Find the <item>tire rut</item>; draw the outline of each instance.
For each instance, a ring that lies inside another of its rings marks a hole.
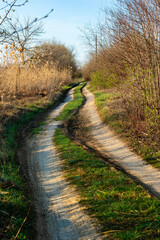
[[[155,196],[160,199],[160,170],[157,169],[148,164],[140,157],[134,153],[127,147],[125,143],[121,141],[115,133],[111,131],[109,127],[102,123],[102,121],[98,113],[96,108],[94,95],[86,87],[83,89],[83,93],[86,99],[85,105],[83,107],[80,113],[83,117],[86,124],[85,127],[89,128],[89,135],[83,140],[90,148],[95,149],[100,157],[100,154],[103,158],[108,159],[109,162],[118,167],[128,174],[132,178],[141,184],[145,189],[149,191],[150,194]]]
[[[57,107],[56,109],[52,110],[48,116],[49,120],[42,132],[36,136],[27,139],[25,144],[18,153],[19,160],[26,175],[32,191],[36,213],[37,222],[36,223],[37,240],[42,240],[46,239],[51,240],[98,240],[102,239],[96,231],[95,225],[92,221],[86,214],[84,208],[79,205],[79,197],[73,186],[70,186],[66,180],[62,167],[63,161],[59,157],[53,142],[53,138],[54,132],[60,123],[54,120],[64,108],[65,104],[72,100],[73,96],[73,90],[70,90],[64,102]]]

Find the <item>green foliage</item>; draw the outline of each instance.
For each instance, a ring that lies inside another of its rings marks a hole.
[[[72,83],[68,85],[66,85],[62,87],[62,91],[70,90],[71,88],[72,86],[72,88],[77,86],[79,83],[80,81],[81,83],[81,79],[75,79],[75,82]]]
[[[107,72],[109,71],[103,70],[99,70],[97,71],[92,73],[91,76],[91,85],[96,89],[102,89],[115,86],[118,82],[118,78],[116,74],[112,73]]]
[[[65,160],[65,167],[68,178],[73,184],[75,184],[82,197],[81,203],[87,207],[91,215],[95,217],[96,216],[103,227],[102,232],[107,232],[107,239],[132,239],[148,239],[148,240],[160,238],[160,217],[159,213],[160,209],[160,202],[155,198],[151,198],[142,187],[131,180],[123,173],[114,169],[110,165],[94,156],[93,154],[89,153],[69,140],[60,129],[57,129],[55,135],[55,141],[58,149],[61,155],[61,158]]]
[[[106,107],[106,100],[108,100],[112,98],[113,96],[114,98],[114,94],[106,93],[103,92],[103,93],[100,91],[94,91],[94,92],[96,99],[96,103],[99,109],[102,109]]]
[[[1,174],[0,178],[4,179],[3,180],[0,185],[0,193],[1,197],[0,206],[0,211],[3,210],[0,213],[1,230],[0,235],[3,239],[14,239],[15,236],[22,224],[23,220],[24,220],[31,205],[30,198],[25,190],[26,187],[21,178],[19,168],[16,163],[12,162],[11,162],[1,166]],[[17,239],[31,239],[33,234],[33,231],[32,222],[34,218],[33,213],[30,213],[26,223],[23,227],[21,232]]]
[[[29,208],[31,203],[30,198],[25,190],[27,186],[23,182],[22,178],[19,176],[21,175],[18,163],[16,161],[16,153],[18,146],[18,138],[20,133],[26,124],[34,118],[37,114],[41,113],[41,111],[46,109],[46,106],[43,108],[40,104],[38,108],[36,103],[27,107],[25,114],[21,115],[17,121],[11,121],[5,125],[3,135],[4,139],[3,144],[1,147],[1,153],[5,153],[5,159],[3,159],[3,163],[0,167],[0,178],[4,179],[0,184],[0,195],[2,195],[0,205],[0,209],[3,209],[4,213],[0,214],[0,220],[2,223],[1,235],[3,233],[6,239],[14,239],[14,238],[27,214]],[[31,212],[17,239],[31,239],[33,232],[32,224],[34,218]]]

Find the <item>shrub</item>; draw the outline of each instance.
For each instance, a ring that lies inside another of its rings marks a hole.
[[[91,82],[92,86],[93,86],[97,89],[101,89],[109,87],[113,87],[114,86],[118,83],[118,79],[116,75],[117,74],[111,73],[110,74],[105,70],[98,70],[100,71],[93,72],[91,75]]]

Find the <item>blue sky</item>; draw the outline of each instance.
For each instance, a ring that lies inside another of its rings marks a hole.
[[[83,28],[85,24],[91,22],[92,24],[96,23],[98,15],[99,15],[100,9],[111,4],[112,0],[30,0],[25,6],[20,8],[16,10],[20,16],[24,15],[25,16],[29,16],[33,18],[35,17],[39,17],[43,16],[47,13],[53,8],[54,10],[50,16],[44,21],[45,25],[44,26],[45,34],[43,34],[42,38],[52,40],[54,39],[63,43],[67,46],[73,46],[76,50],[77,58],[81,63],[85,63],[85,55],[87,51],[81,37],[82,33],[80,32],[79,28]]]

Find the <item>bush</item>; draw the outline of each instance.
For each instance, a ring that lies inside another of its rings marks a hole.
[[[106,70],[98,70],[100,71],[93,72],[91,75],[91,85],[96,89],[103,89],[108,87],[112,87],[116,85],[118,83],[118,79],[116,75],[117,74],[108,74]]]

